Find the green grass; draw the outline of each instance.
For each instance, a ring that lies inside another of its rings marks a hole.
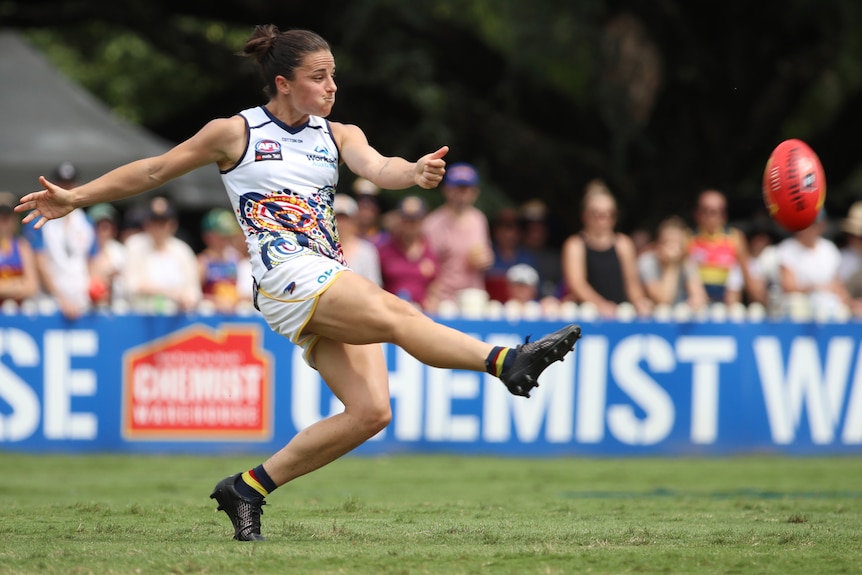
[[[208,495],[219,478],[259,463],[257,457],[41,456],[0,453],[0,574],[247,574],[268,573],[329,574],[431,574],[490,573],[535,574],[602,573],[793,574],[862,573],[862,458],[592,459],[513,459],[437,456],[349,457],[280,489],[270,497],[262,520],[266,543],[234,543],[227,516],[216,512]]]

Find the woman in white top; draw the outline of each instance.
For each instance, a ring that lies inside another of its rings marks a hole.
[[[782,241],[778,246],[781,286],[788,304],[792,304],[799,295],[803,296],[813,311],[833,312],[849,301],[848,294],[839,277],[840,253],[836,245],[822,236],[827,224],[822,211],[816,222],[807,228]]]

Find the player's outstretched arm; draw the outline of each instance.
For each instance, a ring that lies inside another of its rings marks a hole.
[[[245,126],[239,118],[212,120],[195,135],[162,155],[138,160],[119,167],[90,182],[68,190],[56,185],[43,176],[38,179],[44,189],[28,194],[21,198],[14,211],[28,213],[22,222],[27,223],[38,218],[36,228],[41,227],[48,220],[63,217],[76,208],[88,206],[100,202],[109,202],[133,196],[156,188],[192,170],[211,163],[228,163],[231,158],[231,150],[235,149],[237,139],[242,140]]]
[[[445,155],[450,151],[446,145],[433,152],[422,157],[413,163],[399,157],[386,157],[370,146],[363,132],[357,126],[332,122],[333,132],[345,163],[352,172],[371,181],[383,189],[404,189],[415,185],[427,189],[435,188],[440,183],[445,172]]]

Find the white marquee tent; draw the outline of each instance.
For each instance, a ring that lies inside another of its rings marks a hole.
[[[119,118],[85,89],[70,80],[51,65],[44,56],[16,32],[0,29],[0,189],[20,195],[39,188],[38,175],[50,177],[55,167],[63,161],[72,161],[78,169],[80,180],[86,181],[129,161],[162,153],[171,147],[171,143]],[[217,168],[213,165],[196,170],[160,188],[157,193],[167,195],[178,207],[203,208],[227,204],[227,199]]]

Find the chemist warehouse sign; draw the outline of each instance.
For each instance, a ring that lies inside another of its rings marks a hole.
[[[197,325],[125,352],[124,357],[123,390],[123,436],[128,439],[187,439],[258,440],[271,438],[271,383],[269,354],[260,347],[259,328],[221,326],[218,331]]]
[[[548,369],[530,400],[511,396],[500,382],[485,374],[428,368],[394,346],[386,346],[394,418],[389,427],[359,449],[364,453],[439,451],[533,456],[550,455],[721,454],[771,451],[801,454],[862,452],[862,355],[859,324],[727,323],[588,323],[573,355]],[[282,446],[296,431],[343,409],[292,344],[273,334],[257,316],[235,324],[223,318],[95,316],[68,323],[60,317],[0,316],[0,449],[30,451],[271,452]],[[560,326],[551,322],[522,323],[453,321],[448,324],[495,344],[514,345],[530,334],[537,337]]]

